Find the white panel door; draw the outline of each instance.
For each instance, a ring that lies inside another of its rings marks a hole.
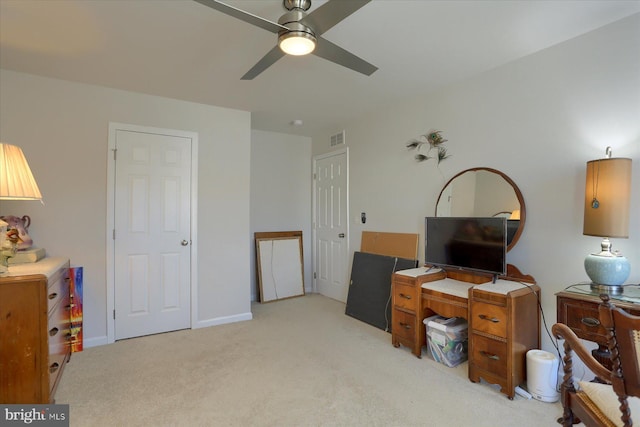
[[[116,130],[116,137],[114,238],[115,318],[115,340],[188,328],[190,327],[190,216],[191,138],[123,130]]]
[[[347,167],[347,151],[342,151],[335,154],[318,157],[315,162],[315,197],[315,274],[318,293],[329,297],[346,303],[348,288],[347,266],[348,252],[348,227],[347,188],[348,184]]]

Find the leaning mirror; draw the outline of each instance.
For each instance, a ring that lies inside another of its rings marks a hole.
[[[507,218],[507,250],[511,249],[517,242],[524,228],[526,216],[526,211],[523,197],[517,185],[505,174],[495,169],[481,167],[465,170],[456,175],[446,183],[439,196],[436,205],[436,216],[467,217],[481,217],[502,216]]]

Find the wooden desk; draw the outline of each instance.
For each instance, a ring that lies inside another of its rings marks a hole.
[[[515,387],[526,380],[526,351],[540,347],[540,316],[538,308],[539,288],[532,277],[523,275],[514,266],[509,266],[508,274],[493,285],[488,277],[454,272],[443,274],[415,274],[421,269],[413,269],[408,272],[396,272],[392,279],[392,343],[396,348],[402,344],[411,348],[413,354],[420,358],[426,339],[424,319],[434,314],[450,317],[462,317],[469,321],[469,379],[476,383],[482,378],[501,387],[501,391],[511,399],[515,396]]]
[[[607,342],[606,330],[601,325],[599,319],[598,306],[602,302],[596,292],[591,292],[589,284],[580,284],[569,290],[562,291],[556,294],[557,300],[557,322],[565,324],[581,339],[597,343],[599,348],[592,350],[592,355],[602,364],[609,369],[612,367]],[[610,295],[610,302],[616,306],[621,308],[633,315],[640,316],[640,288],[625,288],[625,295]]]

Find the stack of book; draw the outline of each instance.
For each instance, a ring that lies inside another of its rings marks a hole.
[[[19,264],[30,263],[36,262],[45,257],[46,253],[45,248],[37,248],[34,247],[24,250],[17,251],[15,255],[8,259],[8,264],[11,265]]]

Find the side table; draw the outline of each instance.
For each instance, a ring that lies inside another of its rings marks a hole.
[[[579,338],[596,343],[599,348],[592,350],[592,355],[604,366],[611,370],[610,354],[607,345],[606,331],[602,326],[599,320],[598,307],[601,301],[597,292],[591,291],[589,284],[578,284],[570,287],[556,294],[557,300],[557,322],[567,325]],[[610,302],[633,315],[640,315],[640,289],[636,287],[625,287],[625,292],[620,295],[610,295]]]

